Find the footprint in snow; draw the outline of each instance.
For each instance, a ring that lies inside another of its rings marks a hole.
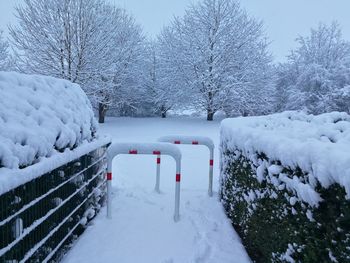
[[[212,249],[210,245],[205,241],[204,241],[200,243],[198,248],[196,252],[195,253],[194,258],[194,262],[197,263],[202,263],[207,262],[210,260],[211,252]]]

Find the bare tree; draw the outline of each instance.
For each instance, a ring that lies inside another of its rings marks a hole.
[[[7,41],[3,39],[3,31],[0,30],[0,70],[7,70],[8,66],[8,62],[9,58],[8,49],[9,46]]]
[[[181,73],[182,83],[178,89],[188,88],[185,97],[192,97],[192,101],[207,111],[207,119],[212,120],[215,112],[224,107],[233,110],[230,106],[233,99],[238,100],[243,96],[253,96],[252,90],[260,80],[266,78],[271,58],[267,51],[267,43],[263,34],[262,23],[250,17],[242,10],[237,2],[233,0],[205,0],[190,7],[183,18],[176,18],[170,26],[164,29],[159,38],[163,59],[172,65],[174,78],[178,79]]]

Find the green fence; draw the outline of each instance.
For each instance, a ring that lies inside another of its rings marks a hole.
[[[14,263],[19,262],[57,262],[75,238],[82,233],[87,222],[93,218],[105,202],[106,172],[106,152],[108,144],[83,156],[6,193],[0,196],[0,262]]]

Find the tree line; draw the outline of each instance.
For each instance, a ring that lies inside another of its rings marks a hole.
[[[227,116],[241,116],[258,115],[287,110],[304,110],[315,114],[337,110],[349,112],[350,88],[350,43],[342,38],[340,26],[335,22],[330,25],[320,24],[318,28],[311,30],[310,35],[297,37],[298,47],[290,53],[285,63],[276,64],[268,49],[269,41],[264,31],[263,22],[251,16],[234,0],[203,0],[189,6],[182,17],[175,17],[161,32],[156,38],[151,40],[145,36],[141,27],[127,11],[108,3],[104,0],[24,0],[23,4],[16,7],[17,24],[9,27],[10,38],[6,40],[0,31],[0,70],[12,70],[28,73],[42,74],[67,79],[82,86],[99,115],[99,121],[103,123],[107,110],[111,115],[126,116],[148,116],[157,115],[165,117],[169,110],[190,107],[207,112],[207,120],[213,120],[214,114],[219,111],[224,111]]]

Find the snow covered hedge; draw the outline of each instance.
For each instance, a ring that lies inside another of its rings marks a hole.
[[[252,258],[257,262],[350,262],[350,116],[344,113],[332,113],[315,116],[297,112],[286,112],[269,116],[259,117],[227,119],[222,122],[221,133],[221,198],[226,211]]]
[[[107,137],[97,136],[97,125],[89,100],[79,86],[68,81],[42,76],[0,72],[0,262],[50,262],[55,258],[59,258],[61,254],[69,248],[74,239],[84,231],[84,225],[95,216],[105,202],[106,172],[106,152],[111,140]]]
[[[89,100],[79,86],[70,82],[49,77],[4,72],[0,72],[0,174],[2,168],[15,169],[26,167],[40,161],[41,158],[49,157],[53,155],[57,152],[62,152],[68,149],[72,150],[85,142],[90,142],[94,139],[97,126]]]

